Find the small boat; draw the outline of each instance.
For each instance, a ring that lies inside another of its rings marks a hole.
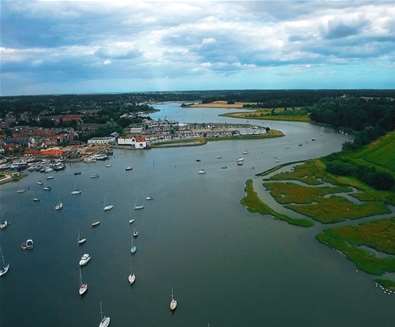
[[[83,192],[80,190],[75,190],[70,193],[73,195],[79,195]]]
[[[111,164],[106,164],[105,167],[108,168],[112,166]]]
[[[246,151],[245,151],[241,154],[246,155],[249,153]]]
[[[129,171],[133,170],[133,168],[129,166],[125,168],[125,171]]]
[[[47,173],[51,172],[54,170],[50,167],[48,167],[44,169],[44,172]]]
[[[79,262],[79,266],[84,266],[88,264],[91,259],[91,257],[88,253],[84,253],[86,254],[83,254]]]
[[[53,169],[56,171],[64,170],[65,169],[65,165],[63,163],[59,162],[57,163],[53,166]]]
[[[130,273],[128,277],[128,281],[130,285],[133,285],[135,283],[136,277],[134,273]]]
[[[92,227],[96,227],[102,223],[100,221],[96,221],[92,223],[91,226]]]
[[[221,169],[227,169],[229,167],[225,166],[222,166]]]
[[[130,251],[133,256],[137,251],[137,248],[134,244],[133,237],[131,237],[131,247]]]
[[[135,219],[130,219],[129,222],[129,224],[133,224],[135,221]]]
[[[53,180],[54,178],[54,176],[49,176],[48,175],[47,180]]]
[[[146,196],[145,200],[149,201],[153,199],[151,196]]]
[[[144,209],[144,206],[142,205],[135,205],[134,210],[140,210]]]
[[[77,240],[78,244],[79,245],[85,244],[84,243],[88,240],[85,238],[81,238],[81,233],[79,233],[78,238],[78,242]]]
[[[312,138],[311,141],[316,141],[316,139],[314,138]]]
[[[136,238],[137,238],[139,234],[138,231],[133,231],[133,237]]]
[[[2,230],[6,229],[8,225],[8,221],[6,220],[2,223],[0,223],[0,230]]]
[[[58,211],[63,209],[63,203],[61,202],[59,203],[55,206],[55,210],[57,210]]]
[[[196,162],[200,162],[201,160],[200,159],[196,159]]]
[[[299,147],[302,147],[304,145],[302,144],[298,144]]]
[[[1,245],[0,247],[0,253],[2,260],[2,266],[0,268],[0,277],[4,276],[9,271],[10,265],[8,264],[6,264],[4,256],[2,250]]]
[[[36,184],[41,185],[43,185],[43,182],[39,181],[37,181]]]
[[[33,240],[31,239],[27,239],[26,241],[21,244],[21,249],[24,250],[32,250],[34,245]]]
[[[46,191],[51,191],[52,188],[49,186],[47,186],[42,189]]]
[[[203,175],[201,174],[206,174],[206,171],[203,169],[202,169],[198,171],[198,174]]]
[[[15,192],[19,193],[23,193],[27,191],[24,189],[20,189]]]
[[[245,159],[243,157],[239,157],[237,160],[237,162],[243,162]]]
[[[99,178],[99,175],[98,174],[94,174],[89,176],[91,177],[89,178],[94,179]]]
[[[38,198],[33,198],[33,202],[39,202],[41,200]]]
[[[83,173],[80,171],[74,172],[74,175],[77,176],[77,175],[81,175]]]
[[[82,296],[87,292],[88,288],[88,284],[83,282],[82,277],[82,271],[80,267],[80,280],[79,295]]]
[[[102,302],[100,302],[100,317],[101,321],[100,322],[99,327],[108,327],[110,325],[110,321],[111,321],[110,317],[103,316],[102,307]]]
[[[103,161],[108,159],[108,156],[106,154],[102,153],[103,154],[97,154],[93,157],[97,160]]]
[[[113,209],[114,205],[108,205],[104,207],[104,211],[109,211]]]
[[[216,159],[222,159],[222,156],[217,156]]]
[[[177,301],[174,297],[173,290],[172,288],[171,299],[170,304],[169,306],[171,311],[174,312],[176,310],[177,306]]]

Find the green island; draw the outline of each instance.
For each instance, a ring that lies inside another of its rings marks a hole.
[[[264,120],[278,120],[282,121],[305,122],[311,122],[308,112],[302,108],[287,108],[282,107],[273,109],[267,108],[262,108],[254,110],[232,113],[227,113],[221,114],[221,116],[233,118],[249,119]]]
[[[372,103],[368,104],[358,101],[340,101],[336,102],[325,102],[310,111],[310,118],[314,121],[340,127],[344,121],[350,122],[349,131],[354,137],[353,141],[345,144],[341,152],[303,162],[289,163],[288,167],[283,164],[256,175],[256,182],[262,183],[265,190],[272,199],[280,205],[302,216],[320,223],[322,227],[316,238],[321,243],[340,252],[360,270],[378,276],[395,272],[395,215],[391,206],[395,206],[395,132],[391,124],[382,120],[370,120],[369,115],[363,115],[372,110]],[[247,182],[246,195],[241,201],[250,211],[277,217],[275,211],[251,189],[253,184]],[[380,287],[388,291],[395,291],[395,281],[387,277],[374,280]],[[392,110],[385,101],[376,103],[389,116],[394,115]],[[253,119],[264,119],[265,114],[254,118],[254,111],[243,117]],[[360,116],[356,117],[356,110],[364,111]],[[339,226],[328,227],[328,225],[344,222]],[[358,222],[362,218],[369,221]],[[340,116],[341,111],[345,117]]]

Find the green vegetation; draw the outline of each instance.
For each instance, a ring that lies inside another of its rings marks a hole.
[[[278,108],[274,109],[260,109],[250,112],[225,113],[220,115],[223,116],[233,118],[251,119],[262,120],[279,120],[283,121],[304,122],[310,122],[310,119],[308,113],[302,109],[284,110],[284,108]]]
[[[251,180],[247,180],[245,188],[245,196],[241,200],[241,204],[245,206],[249,211],[255,213],[259,213],[263,215],[271,215],[276,218],[287,222],[290,224],[305,227],[309,227],[313,226],[313,222],[307,219],[294,219],[278,213],[273,210],[262,201],[258,196],[253,187],[253,181]]]
[[[310,204],[313,202],[320,201],[320,198],[325,195],[338,193],[345,192],[351,192],[353,189],[346,187],[311,187],[303,186],[292,183],[286,183],[279,182],[275,183],[264,183],[265,187],[270,191],[272,196],[276,199],[276,201],[282,204],[296,203],[297,204]]]
[[[345,198],[338,196],[332,196],[327,198],[321,197],[317,198],[314,203],[306,205],[295,205],[291,204],[287,207],[297,212],[310,217],[325,224],[338,222],[350,219],[356,219],[374,215],[390,213],[390,211],[383,203],[378,201],[359,204],[355,204]]]
[[[196,138],[192,139],[186,139],[178,140],[180,139],[174,140],[172,140],[151,145],[152,148],[171,147],[191,146],[203,145],[207,143],[207,140],[204,138]]]
[[[379,257],[367,250],[360,248],[361,245],[364,245],[381,249],[384,248],[393,250],[395,235],[395,219],[389,220],[381,220],[351,227],[347,226],[333,229],[327,229],[320,233],[317,238],[320,242],[340,251],[360,269],[366,272],[377,275],[381,275],[387,272],[395,272],[395,257],[390,256],[386,257]],[[389,225],[391,225],[390,231],[386,231],[385,237],[379,231]]]

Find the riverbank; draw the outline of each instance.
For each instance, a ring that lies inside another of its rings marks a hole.
[[[225,113],[220,115],[224,117],[244,119],[265,120],[290,121],[295,122],[311,122],[310,116],[306,113],[300,114],[295,113],[285,114],[283,110],[282,113],[275,113],[274,115],[270,109],[262,109],[248,112],[246,111],[234,113]]]

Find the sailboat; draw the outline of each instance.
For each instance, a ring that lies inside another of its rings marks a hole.
[[[139,234],[138,231],[133,230],[133,234],[132,234],[134,238],[137,238]]]
[[[132,261],[131,264],[131,268],[130,273],[128,277],[128,281],[130,285],[133,285],[135,283],[136,277],[134,273],[133,274],[132,265]]]
[[[79,295],[82,296],[86,293],[88,289],[88,285],[87,283],[83,283],[82,276],[82,271],[80,267],[80,280]]]
[[[172,287],[171,299],[169,307],[170,307],[170,310],[174,312],[176,310],[177,306],[177,300],[174,298],[173,289]]]
[[[133,256],[136,252],[137,250],[137,247],[134,245],[133,236],[131,238],[131,247],[130,251]]]
[[[78,189],[74,190],[70,193],[73,195],[79,195],[83,192],[80,190],[76,190]]]
[[[81,238],[81,234],[79,231],[78,241],[78,245],[80,245],[84,244],[87,240],[86,238]]]
[[[110,319],[111,321],[110,317],[103,316],[102,303],[101,301],[100,304],[100,317],[101,321],[100,322],[99,327],[106,327],[110,325]]]
[[[60,202],[55,206],[55,210],[57,210],[58,211],[63,209],[63,204],[64,203]]]
[[[104,207],[104,211],[109,211],[113,209],[114,205],[107,205]]]
[[[0,223],[0,230],[2,230],[6,229],[8,225],[8,221],[6,219],[4,222]]]
[[[2,260],[2,265],[0,269],[0,277],[1,277],[6,274],[9,270],[10,266],[9,264],[6,264],[4,256],[2,250],[1,245],[0,248],[0,253]]]
[[[135,219],[130,219],[129,222],[129,224],[133,224],[135,221]]]

